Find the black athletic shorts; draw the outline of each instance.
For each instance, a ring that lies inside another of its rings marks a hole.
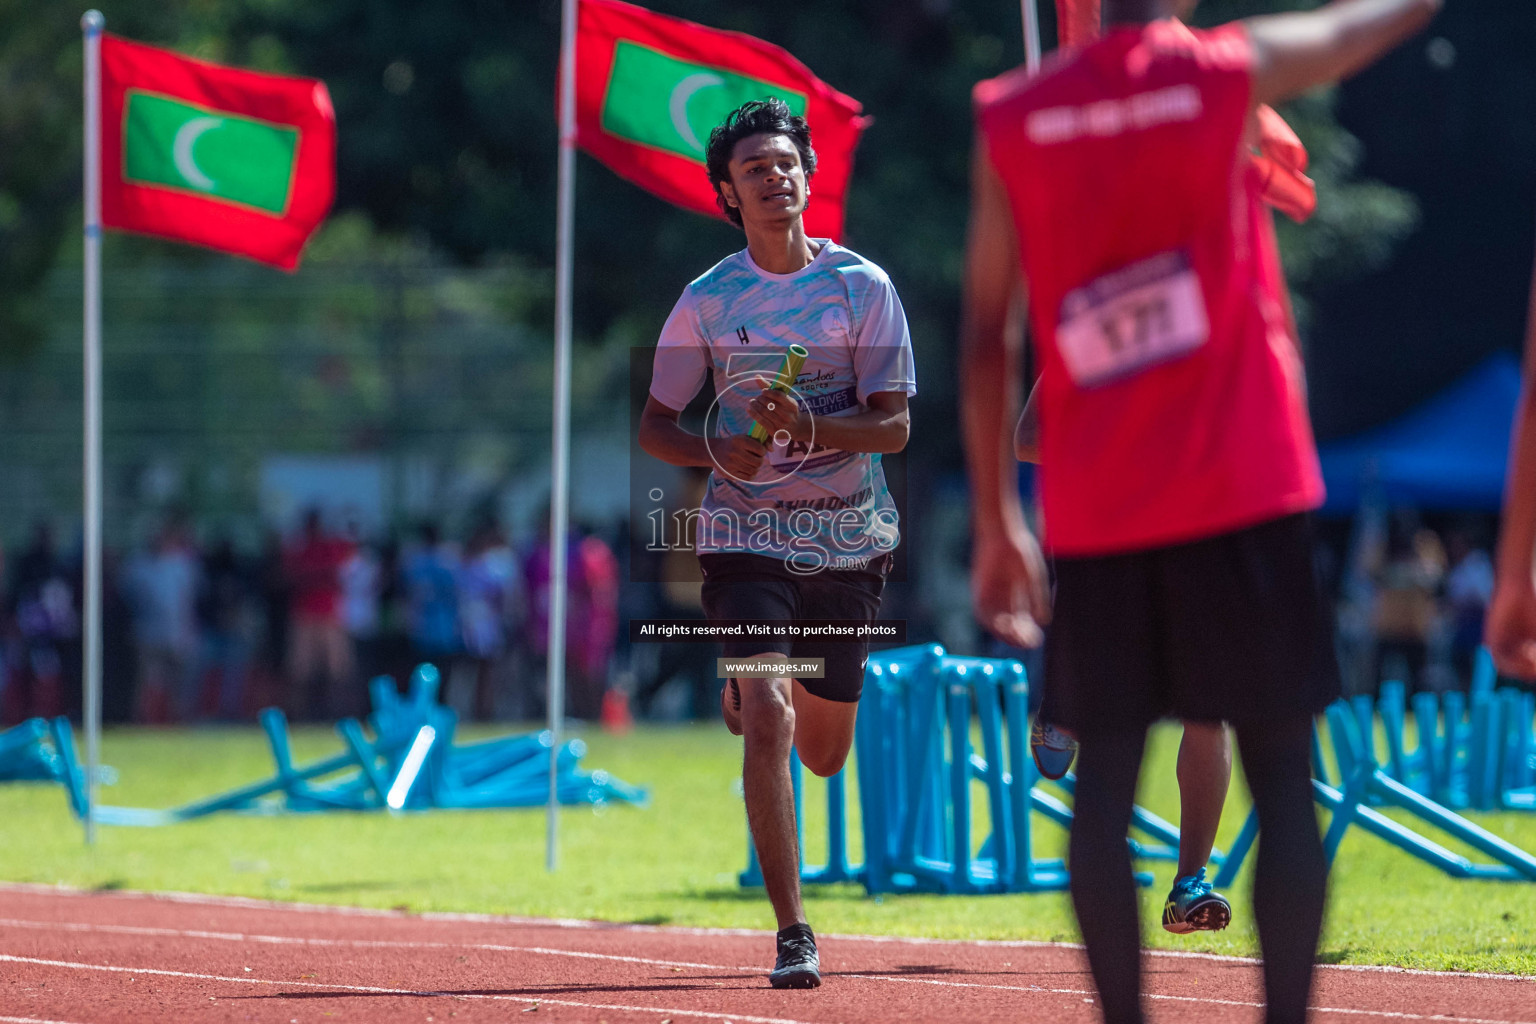
[[[892,556],[878,556],[865,569],[827,570],[807,574],[791,571],[782,559],[750,553],[723,552],[699,554],[703,578],[701,598],[704,614],[711,623],[747,620],[855,620],[866,624],[875,622]],[[723,643],[725,658],[744,658],[777,652],[793,659],[824,658],[824,678],[798,680],[811,695],[848,704],[859,701],[868,651],[868,640],[844,640],[822,637],[799,640],[786,638],[733,639]]]
[[[1045,691],[1041,717],[1083,735],[1102,729],[1143,728],[1160,717],[1247,724],[1317,714],[1341,693],[1330,618],[1314,569],[1311,517],[1300,513],[1198,541],[1117,555],[1055,559],[1055,613],[1045,643]]]

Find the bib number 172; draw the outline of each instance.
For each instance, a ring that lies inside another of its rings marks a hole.
[[[1092,387],[1135,374],[1151,366],[1187,354],[1202,346],[1210,334],[1200,282],[1185,252],[1175,250],[1129,264],[1069,292],[1061,303],[1056,334],[1057,342],[1070,376],[1078,387]]]

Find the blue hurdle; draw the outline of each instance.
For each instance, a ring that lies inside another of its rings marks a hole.
[[[548,732],[498,738],[461,747],[453,743],[456,715],[437,701],[439,679],[436,669],[424,664],[413,673],[408,694],[402,697],[389,677],[376,678],[369,687],[376,708],[368,720],[374,736],[370,739],[359,721],[347,718],[335,726],[345,750],[305,765],[294,764],[286,718],[278,708],[265,708],[258,716],[275,768],[270,777],[175,808],[149,809],[97,805],[93,815],[100,823],[130,826],[164,825],[223,811],[255,812],[394,811],[442,808],[510,808],[542,805],[548,799],[551,737]],[[64,785],[73,813],[83,818],[86,802],[84,776],[77,759],[70,722],[62,718],[41,726],[36,722],[0,735],[0,768],[20,758],[15,752],[37,747],[54,760],[53,777]],[[556,759],[556,796],[565,804],[648,803],[648,793],[602,771],[586,773],[578,769],[587,747],[577,738],[562,745]]]
[[[1313,780],[1314,799],[1333,813],[1323,843],[1331,865],[1349,828],[1358,827],[1452,877],[1520,881],[1536,881],[1536,857],[1491,833],[1389,774],[1377,761],[1373,734],[1374,716],[1362,730],[1358,702],[1337,701],[1327,709],[1326,717],[1341,781],[1336,788],[1320,777]],[[1480,863],[1447,848],[1371,807],[1373,803],[1397,808],[1442,831],[1450,837],[1495,860],[1494,864]],[[1219,886],[1231,886],[1258,833],[1256,813],[1251,812],[1214,883]],[[1423,762],[1432,768],[1436,756],[1431,746]],[[1398,756],[1399,765],[1410,763],[1406,752]],[[1448,719],[1447,732],[1456,728],[1457,722]],[[1389,763],[1396,747],[1389,741]]]
[[[59,758],[49,743],[50,727],[44,718],[32,718],[0,733],[0,781],[60,781],[62,768]]]
[[[829,864],[801,867],[802,882],[858,880],[871,892],[997,893],[1060,890],[1068,884],[1063,860],[1033,856],[1034,819],[1037,814],[1066,827],[1073,816],[1068,804],[1034,785],[1039,779],[1028,748],[1028,679],[1017,661],[953,656],[938,645],[921,645],[870,654],[856,727],[854,753],[864,845],[864,865],[856,867],[848,863],[846,783],[842,772],[827,781]],[[1177,828],[1139,807],[1136,827],[1152,836],[1154,842],[1129,841],[1136,857],[1176,857]],[[982,783],[990,832],[979,845],[973,841],[973,785]],[[747,867],[738,878],[742,885],[761,885],[761,875],[749,834]],[[792,757],[797,822],[803,822],[802,772]],[[1140,872],[1138,882],[1150,885],[1151,875]],[[980,734],[980,750],[972,740],[973,726]]]
[[[1420,693],[1412,697],[1411,714],[1417,737],[1417,748],[1407,749],[1405,688],[1400,681],[1383,682],[1374,710],[1379,715],[1387,746],[1387,757],[1381,768],[1388,776],[1422,796],[1453,809],[1536,811],[1536,694],[1511,687],[1497,687],[1494,666],[1486,650],[1479,651],[1470,692]],[[1356,697],[1353,705],[1362,735],[1371,736],[1372,703],[1367,697]]]

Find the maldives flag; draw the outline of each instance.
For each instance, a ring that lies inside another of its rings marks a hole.
[[[320,80],[254,72],[211,64],[104,33],[101,42],[102,86],[102,218],[104,226],[202,245],[291,270],[298,265],[302,248],[331,208],[335,184],[335,119],[328,91]]]
[[[617,174],[686,209],[722,217],[705,172],[705,147],[710,130],[746,101],[777,97],[809,122],[818,163],[804,223],[810,236],[839,239],[854,149],[867,122],[857,101],[831,88],[785,50],[745,34],[712,29],[615,0],[579,0],[577,42],[577,144]]]

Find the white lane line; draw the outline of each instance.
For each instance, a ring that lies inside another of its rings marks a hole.
[[[997,990],[1097,997],[1096,991],[1085,989],[1051,988],[1042,986],[972,983],[887,975],[847,974],[842,977],[921,984],[944,987]],[[1455,1021],[1459,1024],[1536,1024],[1530,1021],[1473,1018],[1455,1014],[1418,1014],[1405,1012],[1317,1006],[1307,1007],[1311,1013],[1329,1013],[1399,1020],[1426,1021]],[[1250,1008],[1262,1008],[1266,1005],[1261,1002],[1166,994],[1144,993],[1144,997],[1151,1000],[1217,1005]]]
[[[769,937],[774,933],[756,929],[663,926],[564,918],[545,918],[461,912],[424,912],[412,914],[374,908],[268,900],[171,891],[155,892],[132,890],[87,890],[69,886],[32,883],[0,883],[0,891],[13,891],[39,895],[147,900],[252,910],[262,910],[330,915],[525,926],[579,930],[621,931],[706,937]],[[1083,950],[1083,944],[1037,940],[957,940],[936,938],[827,933],[822,938],[885,944],[968,946],[987,948],[1038,948]],[[1489,972],[1447,971],[1367,964],[1316,964],[1316,971],[1364,972],[1517,981],[1536,984],[1536,975]],[[1143,949],[1145,956],[1190,959],[1256,965],[1263,961],[1255,957],[1164,949]]]
[[[755,972],[759,967],[666,960],[544,947],[494,944],[312,938],[84,923],[52,923],[0,918],[0,926],[66,931],[188,938],[264,944],[352,948],[441,949],[520,953],[693,969]],[[1094,990],[952,981],[870,973],[840,975],[850,978],[880,982],[900,982],[952,988],[1073,995],[1094,997]],[[1536,1024],[1536,1021],[1499,1021],[1435,1014],[1418,1014],[1394,1011],[1312,1006],[1312,1012],[1343,1014],[1418,1021],[1456,1020],[1466,1024]],[[1148,993],[1147,999],[1229,1006],[1263,1008],[1262,1002]]]
[[[0,1024],[71,1024],[67,1022],[12,1016],[0,1016]]]
[[[525,953],[622,962],[669,967],[740,971],[753,971],[759,968],[639,957],[546,947],[477,943],[314,938],[245,933],[220,932],[153,927],[64,922],[40,922],[16,919],[0,919],[0,927],[53,931],[171,937],[263,944],[355,948],[472,950],[480,951]]]
[[[285,987],[298,987],[335,991],[404,996],[499,1001],[527,1004],[549,1005],[600,1010],[681,1016],[745,1022],[749,1024],[810,1024],[801,1020],[745,1015],[732,1012],[708,1011],[651,1006],[592,1003],[536,996],[531,997],[431,990],[422,990],[227,976],[149,968],[135,968],[61,961],[0,954],[0,961],[101,972],[173,977],[197,980]]]

